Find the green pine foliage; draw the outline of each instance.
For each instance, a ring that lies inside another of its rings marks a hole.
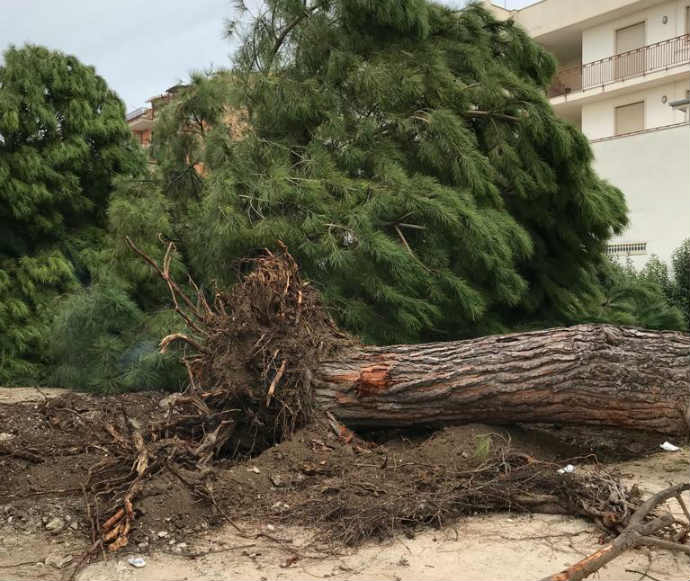
[[[170,308],[168,288],[123,242],[126,235],[158,262],[169,240],[178,247],[172,272],[182,284],[188,271],[197,282],[230,287],[242,271],[242,260],[284,241],[341,326],[371,343],[445,340],[505,331],[591,321],[676,329],[686,328],[690,309],[690,240],[675,254],[671,273],[657,260],[640,273],[608,262],[603,251],[610,236],[626,227],[626,209],[621,192],[594,175],[587,138],[552,112],[545,94],[555,69],[554,59],[512,22],[499,22],[478,5],[458,12],[424,0],[266,0],[242,34],[233,71],[196,75],[158,115],[151,152],[157,164],[149,168],[125,125],[123,105],[95,73],[72,57],[31,46],[7,51],[0,79],[0,384],[38,381],[90,390],[177,389],[186,377],[175,354],[161,355],[157,347],[161,336],[184,329]]]
[[[119,280],[103,277],[100,281],[70,295],[61,304],[51,329],[52,337],[50,355],[57,363],[51,375],[51,384],[104,393],[145,389],[178,389],[183,386],[184,375],[176,353],[159,354],[158,340],[179,325],[176,314],[169,309],[146,313],[134,302]]]
[[[608,238],[627,224],[622,193],[597,177],[591,167],[592,154],[585,136],[552,112],[545,95],[555,68],[554,59],[512,22],[499,22],[478,5],[458,12],[423,0],[312,0],[269,0],[246,31],[232,73],[197,79],[166,109],[154,133],[154,144],[163,173],[164,192],[172,203],[185,260],[197,279],[233,283],[232,260],[274,247],[278,238],[286,243],[341,324],[369,342],[405,342],[462,337],[519,327],[536,320],[575,322],[605,300],[599,280],[606,264],[603,251]],[[242,139],[236,139],[222,119],[229,107],[246,113],[248,125]],[[203,178],[192,170],[197,162],[205,164]]]
[[[674,303],[671,298],[673,284],[669,278],[666,265],[657,258],[653,256],[642,270],[636,271],[630,263],[623,265],[611,261],[607,268],[602,271],[601,281],[604,297],[599,309],[592,308],[590,313],[584,320],[588,322],[607,322],[663,330],[687,330],[687,324],[682,311]]]
[[[125,236],[130,236],[142,250],[160,262],[164,248],[161,242],[169,239],[172,232],[169,215],[169,203],[161,193],[156,175],[142,174],[137,178],[121,176],[115,179],[108,209],[107,232],[93,265],[90,284],[67,296],[57,303],[50,331],[49,357],[55,364],[49,377],[49,384],[105,393],[145,389],[176,390],[184,385],[185,373],[175,349],[162,355],[157,347],[162,336],[182,330],[180,319],[169,306],[169,291],[164,282],[124,242]],[[185,269],[178,259],[173,266],[173,274],[181,278]]]
[[[690,328],[690,238],[688,238],[675,250],[672,256],[673,277],[673,281],[670,294],[671,300],[683,313],[687,324]]]
[[[653,255],[641,271],[641,276],[645,279],[656,283],[662,290],[667,301],[682,312],[686,325],[690,325],[690,239],[686,239],[672,254],[670,272],[667,265]]]
[[[134,144],[124,118],[123,104],[91,67],[83,65],[75,58],[37,46],[28,45],[22,48],[10,47],[4,54],[4,62],[0,71],[0,384],[34,382],[45,374],[47,328],[59,296],[89,283],[91,267],[99,261],[98,254],[105,237],[106,209],[114,175],[139,172],[144,165],[144,159]]]

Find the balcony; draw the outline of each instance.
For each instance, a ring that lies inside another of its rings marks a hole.
[[[690,63],[690,35],[686,34],[578,66],[565,69],[558,72],[548,93],[549,97],[556,97],[607,85],[624,80],[643,76]]]

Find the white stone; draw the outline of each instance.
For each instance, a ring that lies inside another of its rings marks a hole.
[[[54,534],[56,534],[63,530],[65,526],[65,522],[61,519],[56,517],[47,522],[45,526],[46,530],[50,531]]]

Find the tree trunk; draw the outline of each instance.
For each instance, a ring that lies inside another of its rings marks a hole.
[[[460,423],[479,421],[488,423],[535,422],[596,425],[647,430],[679,435],[688,433],[690,396],[690,335],[678,332],[661,332],[606,325],[580,325],[575,327],[493,336],[455,342],[361,348],[336,359],[322,362],[312,380],[317,405],[351,427],[411,426],[441,422]]]

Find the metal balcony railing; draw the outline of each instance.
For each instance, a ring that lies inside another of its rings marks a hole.
[[[626,79],[643,76],[647,74],[690,63],[690,34],[680,36],[635,49],[592,62],[561,70],[557,74],[549,91],[549,97],[553,97],[602,86]]]

